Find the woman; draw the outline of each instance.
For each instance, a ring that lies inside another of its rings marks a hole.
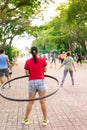
[[[69,72],[71,77],[72,83],[73,86],[74,84],[73,71],[73,69],[74,67],[75,72],[76,71],[74,63],[73,58],[71,57],[69,52],[67,52],[67,56],[62,64],[59,69],[63,66],[65,65],[65,67],[63,77],[61,84],[61,87],[63,87],[63,84],[65,80],[67,73]],[[72,69],[72,65],[73,67]]]
[[[46,91],[47,91],[46,85],[44,79],[44,72],[46,72],[46,66],[47,64],[45,59],[40,57],[38,57],[38,48],[36,46],[32,46],[34,47],[31,47],[30,53],[32,54],[32,58],[28,59],[25,64],[24,68],[25,70],[25,74],[28,75],[29,75],[29,99],[35,98],[36,94],[37,90],[38,91],[39,97],[44,96],[46,95]],[[49,122],[47,118],[47,112],[46,99],[41,99],[40,101],[43,114],[44,119],[43,119],[42,123],[43,125],[47,125]],[[23,124],[29,124],[28,117],[32,109],[32,104],[33,106],[34,101],[30,101],[27,106],[26,111],[25,117],[22,121]]]

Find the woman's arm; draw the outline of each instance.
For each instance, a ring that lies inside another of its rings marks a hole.
[[[47,67],[45,65],[44,70],[45,73],[47,71]]]
[[[65,64],[65,62],[63,62],[59,68],[59,69],[63,67]]]
[[[25,69],[25,74],[27,75],[31,74],[28,72],[30,71]]]
[[[75,64],[74,66],[74,62],[73,60],[72,65],[74,69],[74,71],[76,71]]]

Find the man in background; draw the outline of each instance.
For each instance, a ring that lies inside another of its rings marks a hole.
[[[9,71],[10,67],[11,68],[12,68],[7,55],[5,54],[5,50],[4,49],[0,49],[0,78],[1,86],[5,81],[5,75],[8,81],[10,80]],[[9,87],[10,87],[10,86],[9,85]],[[9,69],[8,69],[8,68],[9,68]]]

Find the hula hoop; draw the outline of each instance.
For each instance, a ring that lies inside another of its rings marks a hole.
[[[59,86],[56,90],[49,94],[48,95],[36,98],[28,99],[17,99],[8,97],[3,95],[2,92],[3,87],[5,87],[5,85],[15,80],[28,77],[29,76],[19,76],[21,77],[17,77],[10,80],[4,83],[1,87],[1,92],[0,93],[1,97],[2,97],[8,100],[12,101],[25,102],[29,101],[28,102],[30,101],[34,101],[43,99],[49,97],[53,95],[58,91],[60,87]],[[59,83],[58,79],[52,76],[48,75],[43,75],[46,77],[53,79],[57,82],[57,87],[59,84]]]

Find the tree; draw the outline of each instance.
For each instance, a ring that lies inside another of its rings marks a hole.
[[[58,16],[57,16],[47,24],[43,26],[38,27],[40,28],[40,30],[38,34],[38,38],[36,39],[36,43],[34,40],[34,44],[38,43],[39,44],[37,40],[39,40],[42,45],[45,43],[46,49],[49,51],[53,51],[51,50],[58,49],[59,51],[59,48],[63,50],[65,50],[70,47],[67,46],[70,46],[66,43],[68,43],[69,33],[67,33],[68,29],[66,28],[68,27],[66,21],[66,14],[67,8],[65,4],[64,5],[60,7],[60,11],[62,7],[62,10],[60,14],[60,16],[58,12]],[[60,54],[60,51],[59,52]]]
[[[81,0],[83,1],[79,0],[69,0],[68,14],[67,12],[68,16],[68,20],[69,22],[73,22],[74,20],[78,23],[83,23],[87,22],[87,0]]]
[[[75,27],[73,29],[74,42],[78,43],[77,44],[77,46],[82,46],[82,47],[86,52],[85,42],[87,39],[87,2],[86,0],[80,1],[82,0],[76,0],[72,1],[74,0],[69,0],[69,5],[67,15],[67,21],[70,25],[71,26]]]
[[[38,39],[39,43],[45,44],[48,50],[56,49],[60,50],[59,53],[62,50],[66,50],[64,51],[71,50],[73,53],[75,50],[79,46],[81,52],[86,52],[85,42],[87,39],[87,8],[87,4],[86,0],[80,1],[82,0],[69,0],[69,2],[68,4],[64,4],[64,3],[59,6],[58,5],[57,12],[58,12],[56,17],[51,21],[47,24],[42,27],[41,25],[40,27],[40,31],[39,31],[37,39],[34,41],[34,45],[37,41]]]
[[[7,40],[9,45],[13,44],[12,43],[12,39],[13,40],[15,36],[19,36],[22,35],[23,37],[23,34],[28,33],[29,35],[33,35],[33,30],[37,27],[32,27],[31,23],[32,19],[34,19],[37,14],[41,11],[41,4],[45,2],[49,2],[51,0],[43,0],[42,2],[39,0],[1,0],[0,3],[0,40],[1,44],[6,45],[7,45]]]

